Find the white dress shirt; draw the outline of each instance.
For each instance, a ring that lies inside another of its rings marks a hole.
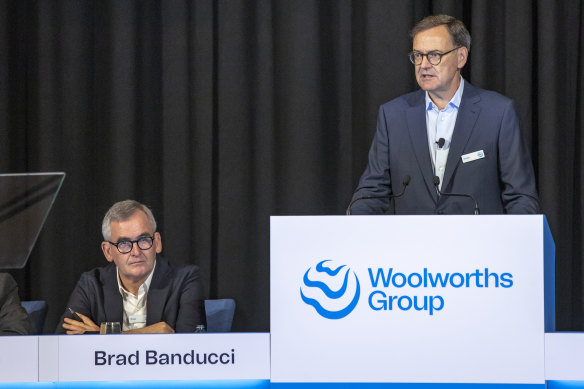
[[[123,299],[123,316],[122,331],[142,328],[146,326],[147,312],[147,296],[156,264],[156,261],[150,274],[143,284],[139,288],[137,296],[126,290],[122,285],[120,281],[118,269],[116,269],[119,289]]]

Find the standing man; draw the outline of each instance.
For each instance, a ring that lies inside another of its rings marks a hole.
[[[473,214],[474,204],[471,198],[442,195],[448,193],[457,193],[473,196],[483,213],[496,214],[510,213],[519,214],[537,214],[540,209],[531,159],[522,138],[517,114],[511,100],[495,92],[476,88],[462,78],[461,71],[468,59],[471,40],[469,32],[461,21],[445,14],[425,17],[412,29],[413,49],[408,58],[414,64],[416,79],[421,89],[394,99],[380,107],[377,128],[369,153],[369,162],[354,194],[351,209],[353,214],[378,214],[388,212],[389,196],[397,194],[405,187],[405,193],[394,201],[395,214]],[[386,196],[382,198],[355,200],[371,196]]]
[[[67,308],[57,328],[57,333],[80,334],[99,331],[101,322],[120,322],[124,333],[157,333],[194,332],[197,325],[204,323],[203,312],[203,296],[198,267],[193,265],[175,267],[159,255],[162,250],[162,242],[160,233],[156,231],[156,222],[150,208],[131,199],[114,204],[105,215],[102,225],[103,240],[101,248],[109,264],[82,274],[67,304],[79,317],[82,321],[75,320]]]

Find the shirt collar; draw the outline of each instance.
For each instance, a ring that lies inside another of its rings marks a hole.
[[[148,277],[140,287],[138,291],[138,296],[142,292],[147,293],[152,280],[156,265],[156,260],[155,260],[153,268],[149,276]],[[116,265],[116,273],[119,291],[122,296],[123,297],[124,297],[129,294],[131,295],[131,293],[124,288],[121,283],[119,277],[119,271]]]
[[[445,108],[451,107],[457,109],[459,108],[464,88],[464,80],[462,76],[460,76],[460,83],[459,87],[450,101]],[[425,95],[426,109],[427,111],[435,109],[438,110],[438,109],[433,102],[430,97],[426,90]]]

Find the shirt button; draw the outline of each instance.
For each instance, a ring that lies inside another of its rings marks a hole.
[[[442,173],[444,171],[444,167],[440,167],[439,169]]]

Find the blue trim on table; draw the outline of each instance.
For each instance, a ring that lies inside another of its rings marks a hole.
[[[191,381],[117,381],[77,382],[39,382],[17,383],[1,383],[0,388],[5,389],[93,389],[99,388],[112,389],[184,389],[188,388],[199,389],[232,389],[237,388],[256,389],[291,389],[295,388],[302,389],[352,389],[356,388],[375,389],[380,389],[384,388],[393,389],[445,389],[449,388],[460,389],[470,388],[475,389],[533,389],[537,388],[560,389],[584,389],[584,381],[546,381],[546,384],[511,384],[447,383],[272,383],[268,380],[216,380],[208,381],[195,380]]]
[[[584,388],[584,381],[554,380],[549,380],[551,381],[546,381],[548,389],[560,389],[560,388],[564,389],[564,388],[568,389]]]
[[[161,388],[166,389],[223,389],[241,388],[256,389],[270,389],[270,380],[212,380],[206,381],[202,380],[184,381],[154,381],[110,381],[80,382],[41,382],[19,383],[0,383],[1,389],[86,389],[153,389],[157,389]]]
[[[447,388],[464,389],[468,388],[477,389],[528,389],[545,388],[545,384],[512,384],[468,383],[272,383],[270,388],[289,389],[295,388],[304,389],[328,388],[332,389],[349,388],[351,389],[356,388],[379,389],[377,388],[400,389],[449,389]]]

